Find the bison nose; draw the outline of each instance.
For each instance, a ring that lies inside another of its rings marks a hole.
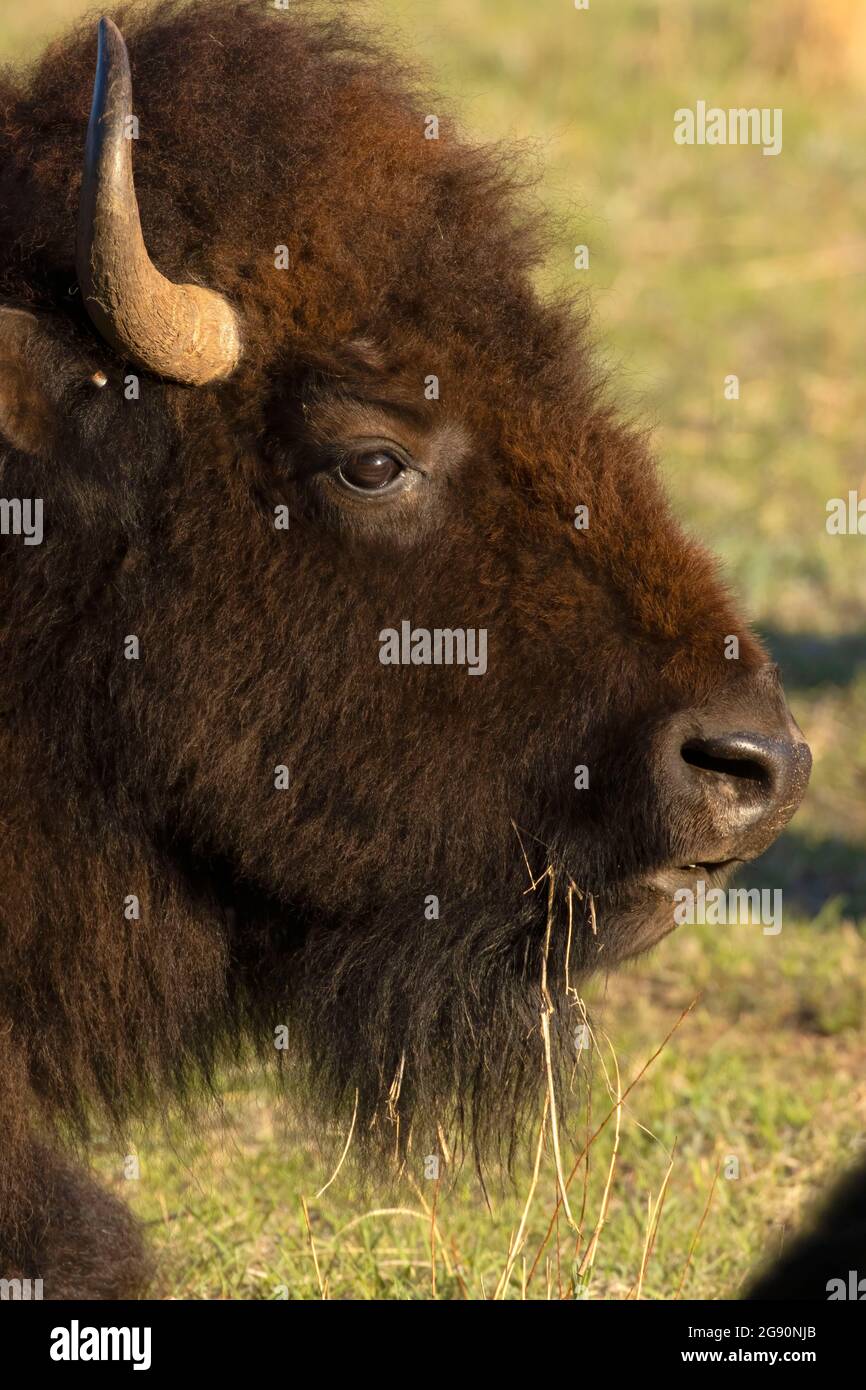
[[[726,860],[755,858],[772,843],[796,811],[805,793],[811,767],[811,753],[796,724],[785,709],[780,728],[757,731],[739,728],[720,728],[717,721],[693,717],[671,731],[664,757],[664,778],[668,791],[668,805],[678,861],[683,864],[717,864]]]

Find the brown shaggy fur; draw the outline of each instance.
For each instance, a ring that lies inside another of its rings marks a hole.
[[[684,855],[691,833],[654,784],[654,739],[670,714],[715,702],[746,709],[765,654],[738,617],[707,555],[671,518],[643,437],[615,419],[588,359],[584,328],[566,305],[540,302],[529,278],[542,248],[509,153],[470,146],[444,118],[438,142],[423,138],[428,105],[393,60],[342,20],[229,0],[114,14],[128,39],[140,132],[134,168],[148,250],[164,274],[221,289],[243,316],[245,361],[231,382],[195,391],[142,375],[140,401],[124,398],[126,370],[84,319],[74,284],[74,230],[96,48],[92,24],[53,45],[31,71],[0,77],[0,299],[38,314],[26,363],[44,398],[45,445],[33,453],[0,447],[3,496],[44,498],[46,535],[41,547],[2,538],[0,973],[0,1264],[92,1298],[129,1289],[138,1250],[123,1209],[101,1213],[88,1236],[74,1212],[89,1200],[81,1179],[43,1147],[49,1130],[85,1136],[94,1113],[121,1125],[161,1097],[199,1091],[248,1041],[273,1058],[274,1027],[288,1025],[291,1067],[318,1112],[346,1117],[358,1096],[358,1143],[393,1145],[396,1108],[402,1143],[426,1154],[440,1122],[480,1153],[508,1151],[539,1094],[541,977],[548,884],[529,894],[521,839],[534,871],[556,870],[549,972],[562,1048],[572,1027],[563,986],[566,883],[595,896],[596,933],[578,913],[571,976],[635,953],[670,928],[669,910],[640,885],[647,872]],[[328,479],[347,441],[374,433],[399,441],[424,470],[398,502],[372,505],[339,495]],[[378,633],[403,621],[489,629],[489,671],[380,665]],[[576,795],[572,769],[590,764],[592,789]],[[723,659],[725,635],[739,634],[740,662]],[[288,534],[272,524],[281,501],[292,513]],[[141,899],[140,921],[123,917],[127,894]],[[577,504],[590,506],[590,530],[573,527]],[[440,897],[439,921],[424,918],[425,895]],[[123,659],[126,635],[139,637],[140,660]],[[274,249],[287,245],[291,271],[275,270]],[[289,767],[289,789],[274,789],[276,765]],[[429,374],[440,378],[438,401],[423,395]]]

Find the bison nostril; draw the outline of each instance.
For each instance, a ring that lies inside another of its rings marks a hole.
[[[689,740],[682,746],[681,757],[690,766],[724,776],[753,782],[769,790],[773,780],[773,769],[770,761],[756,755],[756,750],[745,745],[745,740],[739,738],[728,740],[723,739]]]
[[[683,712],[667,725],[660,763],[660,791],[672,834],[671,859],[674,865],[712,868],[728,861],[754,858],[774,840],[799,804],[808,781],[811,757],[797,727],[783,706],[778,711],[758,711],[766,728],[761,731],[725,726],[724,716],[711,711]]]

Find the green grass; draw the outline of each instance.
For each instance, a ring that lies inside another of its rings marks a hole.
[[[811,793],[794,826],[745,881],[783,888],[786,925],[778,938],[752,927],[683,929],[634,970],[592,987],[592,1014],[615,1050],[626,1086],[698,994],[699,1001],[627,1099],[608,1208],[591,1272],[576,1283],[591,1298],[625,1298],[638,1280],[649,1214],[674,1157],[641,1296],[729,1297],[758,1260],[776,1249],[831,1173],[852,1160],[866,1132],[866,1012],[863,932],[866,900],[866,538],[826,535],[826,500],[866,486],[866,378],[861,367],[866,331],[866,72],[853,31],[832,36],[829,21],[846,13],[846,0],[774,0],[756,7],[715,0],[622,0],[576,13],[568,0],[403,0],[369,6],[429,66],[438,87],[480,136],[531,138],[546,171],[542,193],[563,230],[545,282],[584,286],[593,294],[599,350],[613,367],[626,408],[655,424],[659,455],[680,515],[724,560],[733,583],[781,664],[794,712],[816,757]],[[408,1298],[490,1296],[497,1287],[529,1188],[528,1171],[488,1209],[469,1177],[357,1192],[347,1170],[316,1200],[328,1167],[259,1077],[229,1078],[222,1114],[206,1117],[195,1135],[182,1123],[130,1137],[142,1165],[139,1181],[123,1182],[116,1153],[98,1152],[97,1164],[150,1224],[166,1297],[269,1297]],[[775,160],[754,149],[688,149],[672,143],[672,111],[697,101],[784,108],[784,150]],[[22,55],[84,5],[21,0],[0,19],[0,55]],[[614,1143],[613,1118],[575,1177],[573,1207],[583,1218],[582,1260],[600,1211]],[[561,1216],[526,1293],[536,1298],[575,1289],[575,1237]],[[523,1251],[530,1267],[555,1207],[555,1173],[545,1154]],[[601,1061],[611,1075],[612,1054],[604,1041],[591,1061],[593,1129],[610,1107]],[[561,1138],[568,1169],[585,1138],[585,1121]],[[590,270],[572,270],[573,246],[590,245]],[[740,400],[722,398],[727,374],[740,376]],[[515,1265],[508,1296],[521,1294],[522,1258]],[[723,1175],[730,1155],[739,1159],[739,1178]],[[435,1199],[437,1231],[432,1262],[430,1209]]]
[[[636,1287],[648,1225],[648,1203],[657,1199],[674,1156],[658,1232],[643,1282],[642,1296],[715,1298],[734,1295],[751,1268],[793,1231],[802,1207],[838,1169],[852,1162],[866,1136],[866,1075],[863,1064],[866,946],[854,926],[837,924],[823,930],[803,921],[768,939],[756,927],[687,928],[640,966],[592,991],[591,1009],[598,1045],[579,1080],[591,1092],[591,1113],[561,1139],[567,1172],[587,1139],[613,1108],[602,1064],[613,1082],[615,1051],[624,1092],[692,1002],[698,1001],[626,1099],[607,1216],[584,1297],[624,1298]],[[141,1178],[125,1182],[114,1150],[99,1154],[98,1167],[148,1223],[161,1259],[160,1292],[172,1297],[277,1298],[360,1298],[428,1298],[432,1296],[431,1215],[435,1204],[436,1297],[478,1298],[495,1292],[529,1189],[529,1171],[520,1172],[513,1188],[491,1191],[491,1212],[469,1175],[439,1184],[424,1179],[420,1155],[402,1186],[360,1191],[347,1171],[317,1200],[333,1168],[275,1095],[257,1078],[242,1074],[228,1080],[223,1110],[193,1135],[180,1120],[169,1131],[131,1136]],[[585,1229],[581,1257],[598,1222],[614,1144],[615,1114],[590,1150],[589,1174],[581,1163],[572,1191],[572,1212]],[[574,1291],[576,1239],[561,1216],[527,1291],[530,1297]],[[546,1153],[528,1224],[525,1255],[530,1270],[557,1204],[553,1157]],[[521,1297],[522,1259],[514,1271],[508,1296]],[[705,1215],[697,1248],[689,1265],[689,1250]]]

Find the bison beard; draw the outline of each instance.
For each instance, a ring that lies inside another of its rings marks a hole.
[[[130,1216],[60,1156],[106,1119],[119,1139],[129,1117],[215,1088],[221,1066],[257,1053],[273,1062],[275,1029],[287,1029],[286,1069],[315,1114],[355,1123],[355,1148],[368,1159],[429,1152],[440,1130],[459,1153],[510,1161],[543,1095],[542,1011],[551,1018],[552,1067],[567,1102],[581,977],[645,950],[673,927],[671,892],[698,872],[722,884],[735,860],[759,854],[793,815],[808,778],[808,754],[786,712],[776,674],[719,581],[712,559],[671,518],[642,435],[616,422],[588,356],[582,320],[568,304],[541,302],[530,281],[544,238],[516,195],[521,178],[510,155],[468,146],[443,117],[438,142],[423,140],[425,104],[392,59],[346,25],[258,4],[214,0],[117,15],[129,43],[140,132],[131,183],[106,206],[140,210],[146,250],[99,208],[100,127],[91,133],[83,193],[79,178],[94,69],[91,27],[54,46],[30,74],[0,76],[0,454],[5,496],[44,498],[45,543],[30,548],[3,537],[0,783],[0,1275],[44,1278],[46,1296],[122,1297],[147,1277]],[[462,668],[382,667],[377,634],[405,622],[489,632],[488,670],[475,681]],[[405,462],[395,492],[365,498],[343,472],[362,438]],[[123,109],[123,40],[103,25],[102,53],[112,59],[106,110]],[[575,765],[591,768],[590,787],[575,790]],[[286,246],[291,274],[274,267],[277,247]],[[288,535],[273,525],[279,507],[292,517]],[[574,528],[576,506],[588,508],[589,529]]]

